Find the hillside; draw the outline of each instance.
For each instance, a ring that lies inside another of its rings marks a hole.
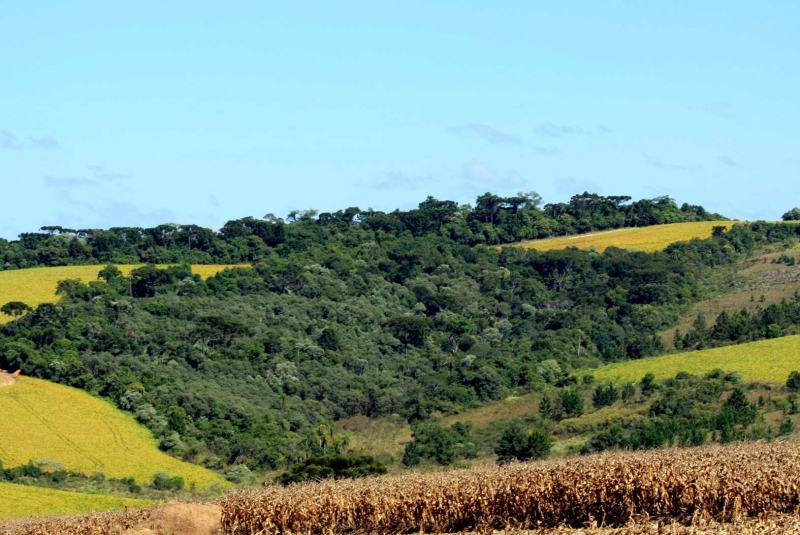
[[[157,471],[183,477],[187,486],[194,485],[202,489],[214,484],[224,485],[222,478],[204,468],[180,461],[162,452],[148,430],[107,402],[76,389],[33,378],[20,377],[13,385],[0,387],[0,459],[5,467],[10,468],[31,461],[54,461],[69,470],[92,474],[100,471],[108,477],[122,478],[132,477],[142,484],[149,484]]]
[[[586,250],[593,249],[601,252],[610,247],[614,247],[645,252],[659,251],[674,243],[696,239],[706,239],[710,237],[714,227],[731,228],[737,221],[718,221],[691,222],[664,224],[633,228],[624,228],[591,233],[557,237],[519,242],[515,245],[525,248],[547,251],[573,247]]]
[[[0,519],[41,516],[62,515],[104,511],[127,508],[145,507],[153,503],[147,500],[110,496],[99,494],[79,493],[31,486],[6,483],[0,483]]]
[[[715,369],[740,372],[746,382],[764,382],[779,385],[784,384],[791,371],[800,370],[800,335],[772,339],[697,351],[678,353],[611,364],[591,371],[596,381],[638,381],[647,373],[652,373],[658,378],[671,377],[681,371],[697,375],[703,375]]]
[[[58,283],[63,280],[72,279],[87,282],[98,280],[98,272],[105,266],[101,265],[81,265],[77,266],[65,266],[43,267],[0,271],[0,305],[13,301],[22,302],[33,308],[43,303],[52,303],[57,301],[56,288]],[[226,265],[192,265],[192,271],[204,279],[214,275],[222,270],[236,266]],[[141,264],[126,264],[116,266],[127,277],[133,269],[143,266]],[[0,324],[13,320],[12,316],[0,313]]]

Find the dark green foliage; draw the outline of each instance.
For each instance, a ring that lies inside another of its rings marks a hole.
[[[800,208],[795,207],[782,215],[782,219],[785,221],[800,221]]]
[[[182,490],[184,486],[184,481],[182,477],[178,476],[172,476],[162,472],[154,474],[151,485],[155,490],[177,491]]]
[[[552,404],[551,419],[581,414],[583,401],[573,372],[588,365],[655,354],[662,350],[656,331],[670,325],[682,309],[701,297],[703,277],[717,266],[729,264],[767,244],[797,239],[792,225],[740,225],[711,239],[677,244],[652,255],[611,248],[603,253],[570,249],[545,253],[511,247],[500,250],[481,246],[596,229],[717,218],[698,207],[680,206],[668,198],[631,202],[625,198],[577,195],[567,203],[541,206],[532,194],[501,198],[487,193],[474,208],[428,198],[414,210],[385,213],[353,208],[325,214],[297,213],[287,222],[249,218],[228,222],[219,233],[195,226],[164,225],[150,229],[71,230],[54,227],[10,242],[0,240],[0,265],[5,268],[72,263],[177,263],[165,271],[146,266],[125,277],[106,267],[99,276],[109,283],[68,281],[58,286],[64,299],[57,305],[42,305],[12,323],[0,326],[0,367],[74,386],[112,400],[153,431],[162,447],[174,455],[219,469],[244,463],[255,470],[286,466],[325,451],[335,440],[329,430],[333,420],[356,415],[373,416],[401,414],[414,423],[518,392],[532,391],[547,385],[570,385]],[[455,433],[442,439],[441,455],[413,449],[410,459],[444,461],[471,454],[470,440]],[[253,262],[253,269],[231,269],[202,282],[181,262]]]
[[[373,475],[385,474],[387,470],[385,466],[371,456],[351,455],[336,455],[314,456],[293,465],[290,469],[279,476],[276,480],[284,485],[309,480],[317,481],[327,479],[358,478]]]
[[[786,382],[786,386],[790,391],[795,392],[800,391],[800,372],[796,371],[792,371],[789,375]]]
[[[603,385],[599,385],[595,390],[592,397],[593,405],[597,408],[613,404],[615,402],[619,399],[619,390],[611,382]]]
[[[573,387],[562,389],[559,394],[559,402],[565,417],[575,417],[583,414],[584,406],[584,400],[580,389]]]
[[[527,431],[520,425],[516,423],[511,423],[502,434],[494,451],[500,464],[514,460],[525,461],[535,459],[542,459],[548,457],[552,444],[552,438],[546,430],[537,427],[531,431]]]
[[[786,436],[792,434],[794,430],[794,424],[792,420],[788,415],[782,421],[780,425],[778,433],[782,436]]]
[[[450,465],[459,457],[472,457],[474,448],[469,439],[469,427],[459,424],[446,428],[432,422],[416,424],[412,429],[413,440],[406,444],[402,461],[405,466],[414,466],[426,461],[432,462],[442,465]]]
[[[22,315],[31,310],[31,307],[26,304],[22,302],[16,301],[13,301],[6,303],[0,307],[0,312],[13,317],[17,318]]]

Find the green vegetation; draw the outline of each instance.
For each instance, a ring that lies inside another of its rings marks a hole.
[[[572,249],[544,252],[513,247],[497,248],[483,246],[578,232],[675,222],[723,220],[699,207],[678,206],[668,198],[630,202],[628,198],[579,194],[566,203],[541,206],[535,194],[502,197],[486,194],[472,208],[430,198],[411,211],[386,213],[348,209],[333,213],[295,213],[287,220],[247,218],[227,223],[219,233],[191,227],[81,231],[53,228],[0,244],[0,259],[7,268],[66,263],[149,262],[176,264],[181,262],[252,263],[252,268],[229,269],[203,280],[182,264],[160,269],[148,265],[128,272],[98,266],[90,283],[67,280],[56,285],[62,300],[43,304],[0,328],[0,367],[70,385],[108,399],[152,431],[162,452],[227,473],[238,465],[254,471],[288,468],[313,456],[335,454],[342,448],[333,432],[336,420],[398,416],[413,424],[414,437],[405,457],[407,464],[450,462],[475,455],[471,430],[435,424],[436,420],[507,397],[546,390],[555,421],[578,421],[596,403],[611,403],[608,391],[593,399],[595,385],[575,384],[575,371],[600,364],[657,355],[664,350],[657,332],[673,325],[680,314],[704,296],[706,279],[722,266],[730,266],[770,245],[796,243],[800,226],[760,223],[737,225],[710,238],[670,245],[664,251],[646,253],[610,248],[603,252]],[[155,469],[146,474],[146,485],[157,470],[192,481],[177,470]],[[492,429],[492,450],[503,429]],[[524,422],[527,432],[541,422]]]
[[[287,471],[281,474],[277,479],[281,484],[286,484],[312,480],[354,478],[383,474],[387,473],[387,468],[371,456],[333,454],[310,457],[302,462],[294,465]]]
[[[149,506],[152,502],[147,500],[109,496],[100,494],[93,494],[72,492],[6,483],[0,483],[0,518],[18,518],[22,516],[39,516],[72,514]]]

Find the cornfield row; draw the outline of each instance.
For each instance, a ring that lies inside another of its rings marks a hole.
[[[0,522],[0,535],[98,535],[121,534],[127,530],[135,528],[150,518],[155,508],[135,509],[75,516],[40,518]]]
[[[641,518],[664,518],[690,525],[699,518],[728,522],[768,513],[795,513],[800,505],[800,445],[785,442],[734,445],[640,453],[614,453],[562,461],[438,473],[410,474],[349,481],[335,481],[234,492],[221,501],[223,532],[236,535],[281,533],[312,534],[353,533],[388,533],[486,531],[494,529],[528,529],[552,527],[622,526]]]

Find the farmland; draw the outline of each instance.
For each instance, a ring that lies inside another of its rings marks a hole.
[[[523,241],[515,244],[520,247],[546,251],[574,247],[587,250],[592,249],[602,251],[610,247],[614,247],[644,252],[652,252],[662,250],[672,243],[691,240],[696,238],[703,239],[711,237],[713,227],[722,226],[728,228],[732,227],[737,221],[706,221],[702,222],[675,223],[632,228],[626,228],[568,236],[563,236],[538,240]]]
[[[180,461],[160,451],[149,431],[140,425],[130,416],[119,411],[109,403],[76,389],[37,379],[21,377],[11,386],[0,388],[0,459],[7,468],[33,461],[47,460],[59,463],[69,470],[91,474],[102,471],[106,476],[119,478],[132,477],[142,484],[149,484],[154,473],[161,472],[183,477],[187,486],[193,484],[200,488],[205,488],[215,483],[226,484],[219,476],[201,467]],[[0,508],[4,506],[7,497],[0,493]]]
[[[72,514],[125,508],[130,507],[144,507],[153,503],[147,500],[117,497],[105,495],[73,492],[7,483],[0,483],[0,518],[11,518],[23,516],[35,516]]]
[[[579,528],[600,520],[608,526],[621,526],[638,517],[667,518],[686,523],[698,518],[730,521],[763,514],[795,512],[799,504],[796,489],[800,482],[800,449],[796,443],[780,442],[707,447],[639,453],[611,453],[561,461],[525,464],[436,473],[414,473],[361,480],[331,481],[234,493],[222,500],[222,525],[226,533],[269,533],[352,532],[363,533],[448,532],[497,529],[570,526]]]
[[[652,373],[659,379],[670,377],[681,371],[701,375],[715,369],[740,372],[746,382],[764,382],[778,384],[783,384],[791,371],[800,369],[800,335],[796,335],[742,344],[727,346],[704,350],[679,353],[616,363],[590,371],[596,380],[629,381],[638,381],[647,373]]]
[[[33,307],[43,303],[57,302],[56,287],[59,281],[70,279],[76,279],[85,282],[93,281],[98,279],[98,272],[104,267],[100,265],[78,265],[74,266],[40,267],[14,270],[0,271],[0,305],[13,301],[19,301]],[[192,265],[192,271],[205,279],[231,266],[227,265],[217,264],[213,265]],[[142,264],[117,265],[123,274],[127,275]],[[10,321],[13,317],[0,313],[0,324]]]

